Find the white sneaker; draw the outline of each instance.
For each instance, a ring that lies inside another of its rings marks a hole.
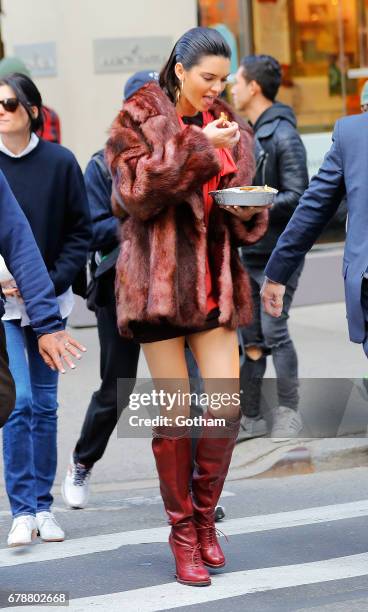
[[[268,431],[268,427],[266,421],[262,417],[258,418],[254,418],[243,416],[241,419],[240,427],[238,437],[238,442],[267,435]]]
[[[23,546],[31,544],[33,540],[37,539],[37,529],[36,520],[34,516],[30,515],[21,515],[21,516],[14,518],[11,529],[8,535],[7,543],[9,547]]]
[[[92,468],[87,468],[79,463],[75,463],[74,459],[72,454],[66,476],[63,482],[61,491],[65,504],[70,507],[76,509],[81,509],[85,508],[88,502],[89,494],[89,481],[91,474]]]
[[[273,424],[271,432],[271,440],[276,443],[290,440],[297,437],[300,432],[303,428],[303,424],[300,416],[298,412],[287,407],[281,406],[273,411]]]
[[[52,513],[48,511],[43,511],[36,513],[36,522],[38,531],[40,536],[43,541],[48,542],[62,542],[65,538],[65,534]]]

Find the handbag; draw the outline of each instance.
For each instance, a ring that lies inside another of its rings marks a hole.
[[[97,265],[95,254],[90,258],[89,267],[90,278],[86,292],[86,304],[88,309],[95,312],[97,307],[101,307],[105,305],[104,296],[104,286],[105,282],[109,282],[108,278],[116,265],[120,250],[120,246],[118,245],[110,252],[103,256],[99,263]]]

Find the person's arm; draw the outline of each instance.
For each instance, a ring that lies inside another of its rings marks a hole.
[[[336,211],[345,192],[342,152],[340,147],[339,134],[340,125],[337,121],[333,135],[333,142],[330,150],[325,157],[324,161],[317,175],[312,178],[310,185],[302,197],[298,206],[284,231],[280,237],[265,269],[266,280],[261,291],[264,307],[267,312],[274,316],[280,316],[282,307],[282,299],[287,281],[313,245],[327,223]]]
[[[3,174],[0,171],[0,250],[7,266],[15,280],[24,301],[31,325],[37,335],[62,330],[63,326],[53,287],[27,219],[12,192]]]
[[[62,359],[72,368],[76,367],[71,360],[70,355],[80,358],[79,351],[85,351],[85,348],[72,338],[64,329],[55,295],[54,290],[28,221],[13,194],[3,174],[0,171],[0,251],[15,281],[25,303],[26,310],[30,320],[30,324],[38,337],[40,352],[46,363],[53,369],[57,369],[61,372],[65,372]]]
[[[118,241],[118,228],[120,224],[118,219],[113,214],[111,204],[112,180],[108,176],[108,172],[107,165],[105,172],[102,166],[105,162],[102,155],[96,160],[98,154],[91,158],[85,170],[84,177],[91,217],[92,227],[92,239],[90,245],[90,250],[95,251],[115,246]]]
[[[308,175],[306,153],[305,148],[299,135],[296,130],[290,130],[286,136],[282,133],[279,134],[276,144],[277,150],[277,159],[279,183],[278,187],[279,191],[274,200],[270,213],[270,222],[274,221],[287,222],[290,218],[298,204],[300,199],[308,185]]]
[[[63,246],[53,266],[49,271],[50,277],[54,284],[56,295],[59,295],[66,291],[71,285],[86,262],[92,232],[88,202],[83,176],[77,161],[73,158],[67,170],[66,177],[67,187],[67,202],[64,226],[64,235]]]
[[[145,221],[159,214],[164,208],[179,203],[219,172],[220,168],[219,160],[216,150],[201,129],[195,126],[188,126],[173,136],[168,131],[169,121],[166,115],[151,116],[139,125],[135,122],[127,111],[123,110],[114,122],[111,130],[111,134],[106,146],[106,158],[113,177],[115,201],[114,213],[119,207],[119,202],[123,204],[129,214]]]

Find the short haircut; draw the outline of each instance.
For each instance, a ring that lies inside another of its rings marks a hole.
[[[269,100],[273,102],[275,99],[282,80],[282,76],[281,67],[278,61],[274,57],[267,55],[249,55],[242,58],[240,65],[242,66],[245,78],[247,82],[256,81],[260,87],[263,95]]]
[[[33,81],[27,75],[20,73],[12,73],[0,79],[0,85],[6,85],[10,87],[19,101],[26,111],[30,120],[30,131],[33,132],[42,131],[44,123],[42,108],[42,100],[40,92]],[[34,117],[30,110],[33,105],[38,108],[38,116]]]

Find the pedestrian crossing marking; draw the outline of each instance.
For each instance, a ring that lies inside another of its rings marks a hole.
[[[364,553],[314,562],[231,572],[212,576],[212,586],[200,588],[189,587],[173,582],[121,592],[74,599],[70,600],[68,611],[73,612],[84,612],[88,610],[95,610],[103,612],[155,612],[192,605],[197,605],[256,593],[354,578],[368,575],[368,553]],[[41,610],[55,612],[55,607],[44,606]],[[13,612],[24,612],[24,607],[14,607]]]
[[[154,528],[105,534],[73,539],[58,543],[41,543],[22,549],[0,549],[0,567],[8,567],[31,563],[35,563],[116,550],[123,546],[167,542],[169,531],[169,527]],[[230,519],[223,523],[223,529],[228,536],[268,531],[322,523],[327,522],[368,516],[368,500],[361,500],[355,502],[308,508],[292,511]]]

